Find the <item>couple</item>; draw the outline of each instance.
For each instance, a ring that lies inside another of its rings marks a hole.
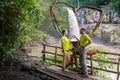
[[[80,31],[81,36],[79,40],[74,34],[72,37],[72,38],[76,38],[77,40],[77,42],[78,40],[80,44],[76,51],[76,53],[78,53],[80,57],[79,59],[81,68],[83,74],[83,78],[87,78],[88,76],[87,66],[86,61],[86,57],[85,48],[92,42],[90,38],[85,32],[85,28],[81,28]],[[66,36],[67,34],[67,29],[63,29],[65,30],[62,30],[61,44],[63,51],[63,70],[65,71],[69,71],[66,69],[66,65],[69,63],[70,59],[70,42]]]

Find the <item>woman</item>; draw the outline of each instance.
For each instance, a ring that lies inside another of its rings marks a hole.
[[[70,51],[69,53],[70,47],[70,42],[66,36],[67,36],[67,29],[66,29],[62,30],[61,44],[63,53],[63,69],[65,72],[69,70],[66,69],[66,65],[69,63],[70,59]]]

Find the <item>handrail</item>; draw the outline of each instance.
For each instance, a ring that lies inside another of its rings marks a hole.
[[[116,80],[119,80],[120,72],[119,70],[120,66],[120,54],[116,53],[107,52],[99,51],[98,53],[106,54],[107,55],[111,55],[118,56],[119,57],[117,62],[110,61],[95,59],[93,58],[91,54],[89,59],[88,57],[87,60],[90,60],[90,66],[86,66],[89,68],[91,68],[91,70],[90,70],[92,75],[93,75],[93,71],[94,69],[103,71],[117,74],[117,76]],[[43,51],[42,49],[43,57],[43,61],[50,60],[51,60],[56,63],[56,62],[60,62],[61,61],[57,60],[57,56],[61,56],[62,58],[63,54],[58,54],[58,51],[56,50],[61,49],[61,47],[49,45],[47,44],[42,44],[43,46]],[[99,62],[110,63],[116,65],[117,65],[117,70],[115,71],[108,70],[100,68],[94,67],[93,65],[93,61]],[[55,55],[54,61],[53,59],[46,58],[46,54],[50,54]],[[47,46],[48,47],[50,47],[55,49],[55,51],[54,52],[46,51]],[[78,57],[77,56],[77,58],[78,58]]]
[[[119,53],[107,52],[102,51],[98,51],[98,53],[110,54],[111,55],[120,56],[120,54]],[[52,47],[62,49],[61,47],[57,46],[50,45],[43,43],[41,44],[49,47]]]

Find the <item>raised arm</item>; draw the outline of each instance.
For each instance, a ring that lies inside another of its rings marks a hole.
[[[79,42],[81,41],[74,35],[73,35],[75,39]]]
[[[79,39],[74,35],[69,39],[72,40],[70,39],[75,38],[79,43]]]

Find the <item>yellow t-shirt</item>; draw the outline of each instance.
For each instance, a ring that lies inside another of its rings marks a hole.
[[[91,39],[90,38],[85,32],[80,38],[80,45],[84,46],[87,42],[87,41]]]
[[[66,36],[62,36],[61,39],[62,44],[63,43],[64,50],[66,50],[66,51],[70,49],[70,42]]]

